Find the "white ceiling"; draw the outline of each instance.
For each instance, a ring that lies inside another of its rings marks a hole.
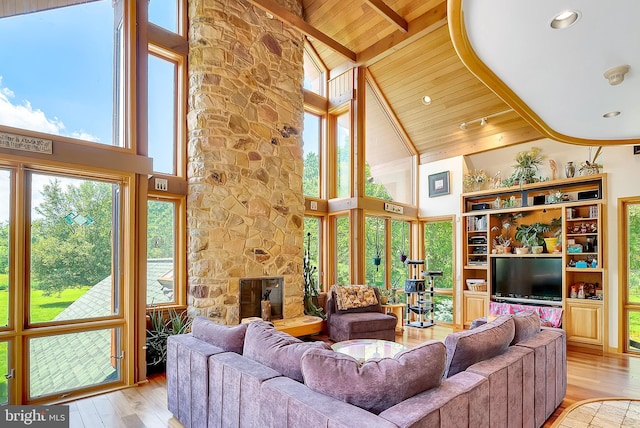
[[[640,138],[640,0],[542,0],[529,1],[519,0],[462,0],[463,23],[472,49],[481,61],[534,113],[553,131],[574,138],[590,140],[627,140]],[[573,26],[560,30],[551,29],[550,23],[554,16],[568,8],[580,12],[580,18]],[[603,75],[608,68],[625,64],[631,67],[623,82],[615,87],[610,85]],[[603,114],[612,111],[621,111],[619,116],[606,119]]]

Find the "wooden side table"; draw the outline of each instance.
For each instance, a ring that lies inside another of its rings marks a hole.
[[[396,332],[402,333],[404,330],[403,326],[404,324],[404,318],[403,320],[405,304],[385,304],[381,306],[386,314],[390,313],[394,313],[397,317]]]

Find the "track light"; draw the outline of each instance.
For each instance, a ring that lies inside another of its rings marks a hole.
[[[461,123],[460,126],[460,130],[464,130],[468,129],[471,124],[477,123],[481,126],[483,126],[487,125],[489,117],[490,118],[491,118],[505,114],[513,111],[514,110],[510,109],[500,112],[499,112],[489,115],[476,119],[466,121]]]

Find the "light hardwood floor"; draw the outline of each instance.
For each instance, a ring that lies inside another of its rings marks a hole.
[[[166,385],[164,375],[155,375],[150,378],[148,383],[139,386],[79,400],[70,403],[71,428],[81,427],[92,428],[104,427],[109,428],[132,428],[183,427],[166,408]],[[545,425],[546,428],[561,414],[564,409],[575,402],[590,398],[617,397],[640,398],[640,358],[614,355],[599,356],[572,350],[568,350],[568,390],[564,401]],[[428,329],[406,328],[402,336],[397,336],[396,341],[409,346],[414,346],[426,340],[441,340],[452,331],[450,328],[435,326]],[[326,336],[319,336],[320,339],[327,340]]]

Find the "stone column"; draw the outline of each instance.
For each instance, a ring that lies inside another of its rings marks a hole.
[[[190,0],[188,130],[188,198],[187,203],[188,253],[188,303],[192,314],[205,315],[217,322],[231,324],[239,323],[239,279],[250,277],[284,277],[284,319],[303,315],[303,279],[302,275],[304,202],[302,187],[303,158],[301,137],[303,120],[303,40],[301,34],[242,0]],[[301,8],[297,0],[278,0],[279,4],[300,16]]]

